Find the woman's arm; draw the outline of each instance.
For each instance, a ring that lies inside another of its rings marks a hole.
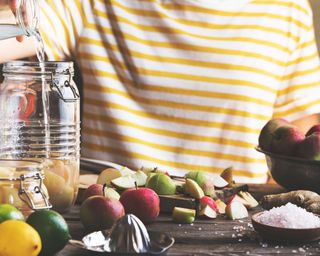
[[[292,124],[296,125],[301,131],[305,133],[314,125],[320,123],[320,114],[316,114],[308,116],[307,116],[292,122]]]

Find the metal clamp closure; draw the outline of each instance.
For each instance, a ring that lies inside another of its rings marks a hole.
[[[77,92],[73,86],[71,86],[72,75],[69,69],[66,69],[61,73],[69,75],[68,76],[68,80],[65,80],[64,85],[65,87],[69,87],[71,90],[73,94],[73,98],[65,98],[62,93],[59,87],[54,80],[54,78],[55,72],[51,72],[51,77],[50,88],[52,89],[54,88],[57,92],[59,96],[59,98],[65,102],[73,102],[79,99],[80,97],[80,96]]]
[[[32,210],[47,209],[51,208],[52,206],[49,201],[47,196],[42,189],[43,180],[43,176],[38,173],[36,173],[36,175],[32,177],[23,175],[20,175],[20,185],[18,193],[20,199],[29,206]],[[26,180],[29,179],[39,180],[39,185],[35,186],[34,185],[33,191],[28,189],[25,189],[25,180]],[[32,198],[32,193],[41,194],[41,196],[45,204],[45,206],[36,206],[36,205]]]

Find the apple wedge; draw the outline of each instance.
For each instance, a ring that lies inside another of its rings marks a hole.
[[[187,178],[185,184],[185,190],[186,194],[187,194],[196,199],[199,199],[203,197],[204,195],[204,193],[202,189],[198,184],[197,182],[191,179]]]
[[[122,176],[121,172],[118,170],[114,168],[108,168],[104,170],[99,174],[99,175],[96,182],[98,184],[103,184],[101,185],[107,184],[109,187],[111,183],[111,180],[115,179]]]
[[[179,207],[174,207],[172,215],[173,221],[176,223],[185,223],[189,224],[193,222],[195,220],[196,212],[194,209],[183,208]]]
[[[226,205],[222,200],[218,199],[215,201],[218,209],[218,211],[220,214],[224,214],[225,213]]]
[[[217,217],[217,213],[213,208],[208,205],[206,205],[198,212],[198,216],[201,217],[212,219],[216,218]]]
[[[112,185],[118,189],[121,190],[129,189],[130,188],[134,188],[136,180],[132,177],[128,175],[124,176],[122,176],[115,179],[111,180],[111,185]]]
[[[132,175],[131,173],[131,177],[137,182],[137,186],[145,186],[147,179],[147,175],[142,171],[139,170],[134,173]]]
[[[233,186],[234,182],[233,175],[233,167],[231,167],[233,166],[229,167],[223,170],[223,171],[220,175],[224,180],[228,182],[228,186]]]
[[[218,175],[216,175],[213,179],[213,181],[214,187],[220,189],[228,186],[230,184],[227,181],[220,176]]]
[[[227,205],[225,211],[228,218],[232,220],[241,219],[248,217],[248,213],[247,209],[241,202],[233,200],[228,204]]]
[[[247,203],[243,204],[249,209],[251,209],[259,205],[259,204],[255,198],[248,192],[244,191],[241,191],[237,194],[239,194],[239,198],[240,197]]]

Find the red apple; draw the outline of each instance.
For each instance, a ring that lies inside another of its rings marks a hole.
[[[147,188],[132,188],[134,189],[129,189],[125,191],[121,194],[120,201],[123,205],[125,209],[126,214],[133,214],[139,218],[143,223],[148,223],[154,221],[158,217],[160,210],[160,201],[159,197],[153,189]]]
[[[211,207],[211,208],[217,212],[218,212],[218,208],[216,203],[214,199],[208,196],[203,196],[200,200],[200,209],[202,209],[207,205]]]
[[[307,131],[306,136],[312,135],[311,134],[316,132],[320,132],[320,124],[317,124],[313,126]]]
[[[276,129],[273,133],[273,135],[271,143],[271,151],[274,153],[291,156],[295,155],[295,152],[299,143],[304,140],[305,136],[297,127],[284,125]]]
[[[300,157],[312,160],[320,160],[320,132],[313,132],[312,134],[308,136],[300,143],[299,144],[297,150],[296,155]]]
[[[279,118],[275,118],[270,120],[262,127],[259,137],[259,146],[264,150],[271,151],[271,145],[273,134],[274,131],[281,126],[286,125],[290,125],[289,122],[284,119]]]
[[[123,205],[119,201],[115,199],[97,195],[98,196],[92,196],[86,199],[82,204],[80,208],[80,219],[83,225],[87,230],[92,231],[96,231],[111,228],[114,223],[119,219],[124,216],[125,213]]]
[[[82,202],[86,200],[88,198],[92,196],[99,195],[103,196],[103,185],[101,184],[93,184],[91,185],[87,188],[83,194],[82,198]]]

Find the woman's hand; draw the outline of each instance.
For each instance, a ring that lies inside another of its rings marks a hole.
[[[18,0],[9,0],[8,3],[10,7],[10,8],[15,15],[16,10],[18,7]],[[16,37],[17,41],[22,42],[24,38],[24,36],[18,36]]]

